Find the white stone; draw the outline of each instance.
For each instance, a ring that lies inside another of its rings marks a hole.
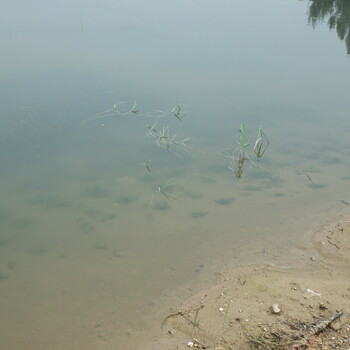
[[[308,288],[307,290],[306,288],[306,293],[307,293],[309,297],[316,296],[320,297],[321,295],[321,294],[314,291]]]
[[[278,304],[273,304],[271,307],[271,309],[272,313],[277,314],[279,314],[281,311],[281,309],[280,309]]]

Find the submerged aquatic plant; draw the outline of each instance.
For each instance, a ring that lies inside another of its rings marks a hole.
[[[156,129],[157,123],[157,122],[151,126],[147,124],[145,125],[148,127],[149,131],[148,130],[148,135],[154,138],[155,140],[156,145],[160,148],[164,148],[168,150],[169,150],[171,146],[176,148],[177,149],[181,149],[186,151],[189,152],[188,147],[189,142],[192,138],[179,138],[177,134],[173,134],[173,136],[170,132],[169,127],[164,127],[160,129]]]
[[[174,199],[177,199],[171,195],[167,192],[166,193],[166,189],[170,187],[170,186],[174,184],[170,181],[169,181],[163,185],[158,187],[156,190],[156,192],[162,194],[166,200],[167,199],[171,204]]]
[[[185,138],[179,137],[177,133],[171,132],[169,126],[164,126],[167,124],[161,123],[165,118],[176,119],[181,122],[187,114],[187,112],[183,110],[183,104],[177,104],[169,110],[155,110],[151,112],[146,112],[141,109],[136,101],[135,101],[126,108],[123,102],[114,104],[112,107],[104,111],[97,113],[82,121],[81,126],[83,126],[91,122],[101,121],[108,117],[124,117],[126,118],[141,117],[148,119],[148,124],[146,124],[148,131],[147,136],[149,136],[159,148],[162,148],[177,154],[181,151],[185,151],[190,153],[189,146],[191,138],[189,137]],[[166,209],[169,203],[173,202],[176,198],[169,194],[169,187],[172,183],[168,182],[163,185],[157,187],[156,192],[162,195],[166,201],[163,201],[163,205],[158,206]],[[151,173],[153,176],[153,170],[151,166],[151,160],[147,160],[142,163],[148,174],[148,178],[151,178]],[[94,190],[93,193],[87,193],[91,196],[96,196],[101,195],[100,193],[94,194],[98,190]],[[152,205],[155,194],[154,192],[149,205]]]
[[[97,113],[88,118],[81,123],[81,127],[82,126],[90,122],[112,116],[139,116],[158,119],[163,118],[169,116],[173,116],[180,121],[186,116],[186,112],[181,110],[181,104],[175,105],[170,111],[166,111],[156,110],[153,112],[146,112],[139,109],[137,101],[134,101],[133,105],[129,109],[123,110],[119,107],[124,103],[122,102],[113,105],[113,108],[108,109],[102,112]]]
[[[155,195],[152,195],[149,204],[149,208],[153,208],[159,210],[166,210],[170,207],[168,203],[173,203],[173,201],[177,199],[169,193],[169,188],[174,184],[170,181],[169,181],[164,184],[160,186],[159,186],[155,189],[156,194],[160,194],[165,198],[167,202],[158,202],[154,203],[153,204]]]
[[[152,125],[146,124],[149,130],[147,134],[154,138],[158,147],[169,150],[171,146],[178,149],[180,148],[186,150],[188,153],[188,144],[191,138],[179,138],[177,134],[171,134],[168,126],[160,128],[158,131],[156,128],[157,124],[160,119],[171,116],[174,117],[181,122],[186,115],[186,112],[182,110],[181,104],[177,104],[169,111],[156,110],[153,112],[146,112],[139,109],[137,101],[134,101],[133,105],[129,108],[123,111],[120,107],[122,103],[113,104],[114,107],[98,113],[88,118],[81,123],[81,126],[91,122],[112,116],[137,116],[156,119],[155,123]],[[146,163],[146,168],[150,173],[149,163]]]
[[[147,160],[144,164],[145,167],[148,172],[151,173],[152,172],[150,162],[151,164],[151,160]]]
[[[137,114],[141,112],[139,111],[141,110],[137,109],[137,102],[135,99],[134,103],[130,109],[126,111],[123,111],[119,110],[118,104],[114,104],[113,109],[115,112],[122,115],[122,114],[126,115],[131,114]]]
[[[307,169],[306,170],[301,172],[299,175],[304,177],[310,184],[314,184],[314,180],[313,182],[311,175],[313,175],[314,172],[312,167],[311,167]]]
[[[168,112],[160,111],[161,110],[156,110],[157,113],[161,113],[156,117],[161,118],[159,117],[164,117],[169,115],[173,115],[174,116],[180,121],[186,116],[186,112],[183,112],[181,109],[180,104],[177,104],[173,109]]]

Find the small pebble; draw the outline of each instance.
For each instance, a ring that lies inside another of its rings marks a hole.
[[[271,312],[274,314],[278,314],[282,311],[281,310],[278,305],[279,304],[273,304],[271,307]]]
[[[327,309],[327,305],[325,303],[321,303],[320,302],[319,307],[321,310],[326,310]]]

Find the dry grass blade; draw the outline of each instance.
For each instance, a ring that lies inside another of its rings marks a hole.
[[[258,349],[262,348],[268,350],[278,350],[275,348],[271,348],[271,347],[267,345],[267,340],[262,337],[259,338],[252,336],[245,326],[239,321],[239,323],[245,332],[244,334],[245,336],[248,340],[252,347],[252,349]]]

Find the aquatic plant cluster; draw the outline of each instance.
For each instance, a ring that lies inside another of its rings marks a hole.
[[[182,110],[183,105],[177,104],[169,111],[155,110],[153,113],[145,112],[138,108],[136,100],[132,106],[124,111],[120,109],[121,103],[115,104],[112,108],[96,114],[83,121],[81,126],[94,121],[113,116],[137,116],[156,119],[153,124],[146,124],[147,130],[147,136],[152,139],[157,147],[173,153],[177,155],[183,151],[189,154],[191,153],[190,143],[191,137],[184,138],[170,131],[170,127],[166,125],[162,125],[162,120],[166,117],[173,117],[181,122],[188,113]],[[237,141],[238,147],[229,148],[219,151],[220,154],[229,159],[231,163],[228,169],[234,173],[236,179],[239,181],[242,177],[247,164],[257,165],[252,159],[251,154],[254,154],[255,161],[259,162],[264,155],[269,145],[269,141],[260,125],[254,143],[248,143],[247,138],[247,132],[244,124],[241,124],[239,130],[239,140]],[[173,183],[169,180],[160,185],[156,186],[155,191],[152,195],[149,204],[156,209],[159,209],[159,203],[153,203],[154,195],[161,195],[168,203],[172,203],[176,198],[170,194]],[[148,173],[152,173],[151,159],[147,159],[143,164]],[[205,216],[208,212],[193,212],[192,217],[196,218]],[[222,203],[217,204],[226,205],[231,201]]]
[[[121,110],[121,103],[114,104],[113,108],[108,109],[102,112],[96,114],[83,121],[80,126],[83,126],[90,122],[113,116],[135,116],[152,119],[156,121],[151,125],[146,123],[147,131],[147,136],[153,140],[157,147],[173,153],[177,155],[183,151],[190,154],[190,137],[182,138],[176,133],[171,132],[169,126],[161,125],[161,120],[167,117],[173,117],[181,122],[186,115],[186,112],[182,110],[182,105],[178,104],[168,111],[156,110],[153,112],[146,112],[139,109],[136,100],[129,109]],[[169,188],[174,184],[170,181],[168,181],[163,184],[156,186],[155,193],[151,196],[150,204],[156,208],[160,209],[159,203],[153,204],[154,194],[160,194],[167,202],[172,203],[176,198],[169,193]],[[148,159],[143,163],[145,168],[148,173],[152,173],[151,159]],[[164,206],[160,208],[164,209]]]

